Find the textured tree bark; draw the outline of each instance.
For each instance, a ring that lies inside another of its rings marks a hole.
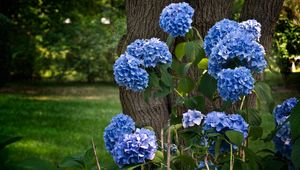
[[[118,48],[118,53],[121,54],[129,43],[133,42],[135,39],[156,37],[165,40],[167,36],[159,26],[159,16],[163,8],[167,5],[173,2],[178,2],[181,0],[149,0],[145,1],[139,0],[126,0],[127,29],[127,33],[120,42]],[[167,123],[170,112],[170,108],[173,103],[169,98],[150,98],[148,103],[145,102],[142,93],[135,93],[120,87],[120,98],[123,110],[124,113],[133,117],[139,126],[151,125],[159,134],[161,128],[163,128]],[[254,18],[262,23],[263,28],[261,40],[266,49],[270,48],[272,33],[274,32],[274,28],[283,0],[246,0],[241,17],[244,20],[250,18]],[[231,6],[232,6],[233,0],[187,0],[195,10],[195,14],[193,19],[193,23],[203,37],[207,34],[208,29],[216,22],[224,18],[229,18]],[[196,69],[191,69],[189,73],[195,80],[199,75]],[[211,104],[207,103],[205,111],[211,111]],[[255,103],[247,102],[253,105]]]
[[[176,2],[176,0],[144,0],[126,0],[127,31],[127,33],[122,39],[118,47],[118,54],[122,53],[126,48],[127,45],[137,39],[143,38],[147,38],[156,37],[165,40],[167,36],[159,26],[159,17],[161,12],[164,7],[172,2]],[[144,100],[143,93],[137,93],[127,90],[123,88],[120,88],[120,98],[122,106],[123,112],[129,115],[136,121],[138,125],[143,126],[152,126],[157,133],[159,133],[161,128],[162,128],[167,124],[168,118],[170,112],[169,107],[169,103],[167,98],[150,98],[148,104]]]

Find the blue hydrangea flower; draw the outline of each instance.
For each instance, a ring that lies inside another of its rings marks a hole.
[[[221,40],[219,42],[216,46],[212,48],[212,51],[208,63],[208,73],[217,79],[217,75],[223,68],[232,68],[236,67],[243,66],[249,69],[253,72],[259,73],[263,71],[267,65],[267,63],[264,57],[265,51],[262,45],[252,39],[252,37],[248,35],[241,31],[236,31],[228,34]]]
[[[182,123],[184,128],[191,127],[193,127],[195,125],[200,125],[202,120],[203,120],[205,116],[199,111],[195,110],[190,110],[190,109],[185,113],[183,115],[183,123]]]
[[[205,118],[204,123],[203,130],[206,131],[213,129],[214,129],[218,132],[219,132],[229,127],[230,127],[230,121],[225,113],[226,112],[218,112],[215,111],[211,112],[206,115],[206,120]]]
[[[230,121],[230,125],[229,129],[237,131],[243,133],[244,138],[246,138],[248,135],[248,128],[249,126],[241,115],[237,114],[231,114],[229,115],[228,116],[228,117]]]
[[[172,56],[166,43],[159,40],[160,39],[154,38],[150,38],[152,39],[138,39],[133,42],[127,46],[127,53],[136,58],[140,60],[141,60],[143,66],[146,67],[154,67],[158,64],[171,64],[172,60]]]
[[[200,161],[197,168],[194,170],[200,170],[205,169],[206,170],[207,169],[204,161]],[[207,163],[210,169],[214,167],[214,165],[215,164],[211,163],[211,161],[208,161]],[[214,170],[217,170],[219,168],[215,167]]]
[[[113,147],[114,149],[116,143],[126,134],[131,134],[135,129],[135,123],[132,118],[128,116],[121,113],[113,117],[109,125],[105,128],[104,133],[104,140],[106,149],[111,153],[112,153]]]
[[[239,28],[239,23],[228,19],[223,19],[215,24],[214,26],[210,28],[207,35],[205,36],[203,46],[204,44],[204,49],[207,57],[210,57],[213,47],[215,47],[218,43],[220,41],[229,33]]]
[[[230,69],[223,69],[219,74],[218,72],[217,84],[217,88],[219,93],[223,100],[228,101],[232,101],[234,102],[239,100],[240,96],[242,96],[247,95],[251,93],[254,87],[254,79],[251,74],[250,70],[244,67],[238,67],[240,68]]]
[[[172,3],[165,7],[162,12],[160,16],[160,19],[159,23],[161,28],[167,33],[174,37],[181,36],[185,36],[185,34],[189,32],[189,31],[192,27],[192,18],[194,14],[194,9],[187,3],[184,2],[180,3]]]
[[[252,35],[255,41],[256,39],[258,42],[261,36],[261,24],[254,19],[249,19],[251,20],[244,21],[240,23],[239,24],[239,25],[241,29],[246,31],[247,33]]]
[[[276,107],[273,112],[275,118],[275,122],[276,126],[282,126],[276,133],[276,134],[273,140],[274,142],[276,151],[280,153],[285,157],[289,159],[290,159],[291,155],[292,147],[291,134],[290,127],[290,123],[288,122],[284,122],[288,119],[293,108],[297,105],[298,101],[296,98],[291,98],[286,100],[281,104],[276,106]]]
[[[289,116],[292,110],[296,105],[298,102],[299,101],[295,98],[290,98],[286,100],[281,104],[276,106],[276,107],[273,112],[274,113],[276,125],[279,125],[283,123]]]
[[[176,155],[176,154],[178,150],[178,148],[176,144],[170,144],[170,152],[172,155]],[[164,147],[165,152],[169,151],[168,150],[168,144],[166,143],[165,142]]]
[[[140,68],[141,62],[141,61],[133,57],[126,53],[124,54],[123,54],[118,58],[114,64],[113,68],[114,70],[114,76],[115,80],[119,86],[123,86],[136,92],[138,92],[143,90],[148,86],[149,76],[145,69]]]
[[[147,129],[136,129],[136,131],[132,134],[125,134],[123,139],[116,144],[112,154],[114,159],[114,160],[119,167],[123,167],[123,166],[132,164],[143,163],[147,160],[152,160],[154,157],[157,150],[157,140],[154,132]]]

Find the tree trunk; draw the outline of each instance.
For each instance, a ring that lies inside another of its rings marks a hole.
[[[173,2],[178,2],[181,0],[150,0],[146,1],[140,0],[126,0],[127,29],[127,33],[120,42],[118,48],[118,54],[121,54],[129,43],[133,42],[135,39],[156,37],[165,40],[167,36],[159,26],[159,16],[163,8],[167,5]],[[142,93],[136,93],[120,87],[120,99],[122,104],[123,112],[133,117],[139,126],[151,125],[158,133],[167,123],[172,103],[169,98],[150,98],[148,103],[145,102]],[[264,46],[266,44],[266,49],[270,49],[271,40],[274,29],[275,23],[278,17],[280,7],[283,0],[270,0],[272,1],[264,0],[246,0],[241,17],[244,20],[250,18],[254,18],[262,23],[263,28],[261,40]],[[187,0],[195,10],[195,14],[193,19],[193,23],[203,37],[207,34],[208,29],[216,22],[224,18],[230,18],[230,12],[233,0]],[[195,78],[199,77],[199,73],[196,69],[192,69],[189,74]],[[208,103],[206,111],[210,111],[212,106]],[[268,22],[264,20],[268,19]]]

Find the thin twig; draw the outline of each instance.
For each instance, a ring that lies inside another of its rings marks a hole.
[[[239,110],[242,110],[244,104],[245,98],[245,96],[243,96]]]
[[[164,158],[164,131],[162,127],[160,136],[161,140],[161,143],[162,155]]]
[[[170,151],[171,135],[171,129],[169,125],[168,132],[167,141],[168,145],[167,152],[167,170],[170,170],[171,154]]]
[[[207,156],[208,158],[208,154],[206,152],[205,159],[204,158],[205,165],[207,170],[210,170],[208,163]]]
[[[97,154],[96,149],[93,138],[92,139],[92,143],[94,154],[96,161],[97,166],[97,170],[101,170],[100,164],[98,158]]]

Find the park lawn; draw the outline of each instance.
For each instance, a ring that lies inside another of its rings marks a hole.
[[[14,162],[29,158],[40,158],[44,160],[49,160],[53,165],[57,165],[64,157],[83,153],[91,147],[91,139],[93,138],[95,142],[100,162],[104,169],[114,169],[116,168],[111,158],[104,148],[103,135],[103,131],[113,116],[121,111],[118,95],[118,91],[117,87],[109,85],[94,85],[71,84],[67,85],[39,85],[21,86],[15,85],[9,88],[3,87],[0,96],[0,134],[5,135],[23,136],[22,140],[9,146],[6,151],[9,155],[8,164],[14,164]]]
[[[92,137],[97,145],[97,149],[102,169],[116,169],[111,156],[105,151],[103,141],[103,132],[113,115],[118,114],[121,110],[118,95],[118,91],[117,87],[107,84],[96,84],[92,85],[80,84],[53,84],[18,85],[14,84],[0,89],[0,134],[24,136],[22,140],[9,146],[6,150],[9,154],[9,159],[8,164],[12,164],[16,161],[28,158],[37,157],[42,159],[51,161],[52,164],[56,165],[66,156],[83,153],[91,147],[91,142]],[[294,81],[287,87],[285,87],[280,75],[268,73],[265,80],[271,85],[276,105],[284,100],[294,96],[300,98],[300,90],[299,83]],[[262,126],[265,128],[264,137],[274,128],[274,120],[273,115],[265,111],[261,113],[262,115]],[[264,148],[274,149],[272,142],[266,143],[260,141],[251,141],[248,146],[257,151]]]

